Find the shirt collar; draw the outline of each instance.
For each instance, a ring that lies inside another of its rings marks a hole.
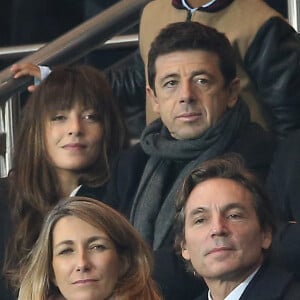
[[[77,186],[70,194],[69,197],[73,197],[76,196],[76,195],[78,191],[81,187],[83,185],[81,185]]]
[[[196,10],[207,12],[215,12],[220,10],[224,8],[230,4],[234,0],[213,0],[209,1],[204,5],[198,8],[192,8],[187,4],[186,0],[172,0],[172,5],[177,8],[180,9],[186,9],[192,12]]]
[[[260,267],[259,267],[249,276],[233,290],[223,299],[226,300],[235,300],[240,299],[240,298],[250,282],[258,271]],[[208,300],[213,300],[209,289],[208,294]]]

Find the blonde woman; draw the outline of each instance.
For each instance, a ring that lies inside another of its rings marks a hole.
[[[149,249],[129,222],[118,212],[106,205],[96,200],[84,197],[72,197],[62,200],[52,209],[46,217],[39,237],[29,256],[28,263],[22,271],[24,275],[19,292],[19,300],[67,299],[102,300],[160,300],[161,298],[151,278],[152,260]]]

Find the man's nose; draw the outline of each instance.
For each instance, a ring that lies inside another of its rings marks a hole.
[[[210,234],[212,237],[215,236],[223,236],[228,234],[228,230],[226,220],[221,216],[216,216],[212,218]]]
[[[183,81],[181,84],[179,92],[180,93],[179,97],[180,103],[189,103],[194,101],[194,97],[192,83],[191,83],[187,80],[188,81]]]

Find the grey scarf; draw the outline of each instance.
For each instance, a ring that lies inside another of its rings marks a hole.
[[[166,127],[162,124],[161,120],[156,120],[145,129],[141,137],[141,145],[143,149],[150,157],[145,167],[134,201],[130,219],[134,226],[140,233],[143,237],[155,250],[161,246],[172,227],[175,210],[175,200],[178,189],[187,175],[198,165],[202,162],[219,155],[224,154],[242,130],[250,121],[250,116],[248,108],[244,102],[239,100],[233,108],[227,111],[218,123],[213,127],[209,129],[197,139],[185,140],[176,140],[171,137]],[[170,173],[173,165],[180,162],[183,166],[177,176]],[[164,191],[167,185],[169,191]]]

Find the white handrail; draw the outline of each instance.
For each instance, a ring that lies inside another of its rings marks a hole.
[[[298,0],[288,0],[287,5],[288,3],[288,18],[289,22],[295,29],[295,30],[299,32],[300,30],[300,1]]]
[[[47,44],[41,43],[37,43],[39,44],[34,44],[22,45],[14,46],[0,47],[0,59],[2,60],[16,58],[25,56],[34,52],[46,45]],[[122,35],[114,37],[110,39],[103,44],[101,44],[95,49],[105,49],[120,48],[137,46],[138,44],[138,34],[130,34],[126,35]]]

